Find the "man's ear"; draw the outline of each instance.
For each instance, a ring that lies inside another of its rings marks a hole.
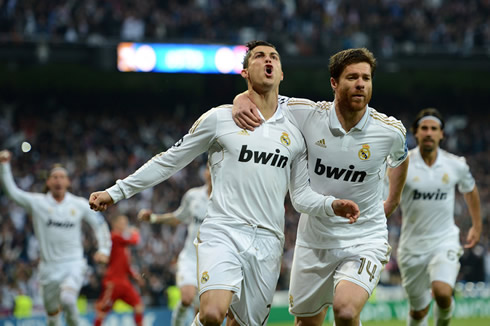
[[[241,76],[245,79],[249,78],[248,77],[248,69],[242,69],[241,74]]]

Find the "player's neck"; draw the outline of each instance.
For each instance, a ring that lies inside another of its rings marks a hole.
[[[259,93],[250,88],[249,93],[253,103],[255,103],[258,108],[266,121],[273,116],[277,109],[278,101],[278,90],[272,91],[268,91],[263,93]]]
[[[209,184],[207,186],[207,192],[208,198],[211,194],[212,190],[212,186],[213,185]]]
[[[58,193],[56,194],[52,193],[52,197],[59,203],[60,203],[64,200],[65,196],[65,193]]]
[[[437,158],[438,152],[437,148],[431,151],[425,151],[421,148],[420,147],[420,151],[422,158],[427,166],[432,166],[435,162]]]
[[[353,127],[357,125],[364,115],[366,111],[367,107],[363,109],[358,111],[343,107],[336,102],[335,108],[338,119],[341,125],[346,132],[349,132]]]

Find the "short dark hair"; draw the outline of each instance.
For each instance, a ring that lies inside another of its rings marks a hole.
[[[419,122],[423,117],[429,116],[433,116],[437,118],[441,121],[441,130],[445,129],[444,128],[444,120],[442,114],[435,108],[425,108],[420,111],[417,115],[412,125],[411,130],[413,134],[415,134],[417,130]]]
[[[243,67],[244,69],[248,68],[248,62],[251,55],[251,52],[255,47],[260,46],[267,46],[276,49],[276,47],[272,44],[268,42],[259,40],[254,40],[256,41],[251,41],[246,44],[247,50],[246,54],[243,61]]]
[[[376,60],[372,52],[365,48],[356,48],[354,49],[349,49],[341,51],[337,53],[330,57],[329,64],[329,71],[332,78],[336,79],[337,81],[347,65],[364,62],[368,63],[371,67],[371,75],[373,78],[376,67]]]

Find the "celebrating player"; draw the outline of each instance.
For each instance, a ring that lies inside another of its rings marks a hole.
[[[308,149],[308,170],[312,189],[320,193],[351,199],[359,205],[361,213],[357,223],[348,226],[345,219],[338,217],[326,219],[312,214],[302,214],[299,223],[290,281],[290,312],[295,315],[296,325],[322,325],[329,305],[333,305],[334,316],[336,325],[359,325],[361,310],[377,284],[382,269],[389,259],[391,248],[388,243],[388,233],[386,219],[398,206],[408,167],[405,129],[400,121],[385,115],[368,106],[372,93],[372,80],[377,62],[369,50],[361,48],[341,51],[331,57],[329,66],[331,86],[335,95],[334,102],[313,102],[303,99],[279,98],[287,103],[284,110],[286,116],[304,135]],[[252,129],[263,122],[255,106],[245,93],[236,97],[235,120],[241,127]],[[383,178],[386,168],[388,162],[391,185],[388,199],[383,203],[382,196]]]
[[[140,275],[133,271],[130,265],[130,254],[127,247],[138,244],[140,237],[137,227],[129,227],[127,217],[123,215],[117,215],[111,220],[112,229],[111,234],[112,246],[109,263],[102,284],[102,291],[95,305],[96,313],[94,324],[96,326],[102,325],[103,320],[112,307],[116,300],[120,299],[133,307],[135,324],[138,326],[142,326],[144,307],[141,298],[130,282],[130,276],[141,284],[143,281]]]
[[[188,224],[187,236],[184,247],[179,255],[176,282],[181,292],[181,299],[175,308],[172,315],[172,326],[183,326],[189,309],[193,309],[196,314],[199,307],[198,297],[196,296],[198,287],[196,274],[197,264],[196,250],[193,242],[197,236],[199,228],[205,217],[210,195],[212,190],[211,177],[208,165],[204,172],[205,185],[188,190],[184,195],[181,203],[179,207],[176,211],[164,214],[152,214],[151,210],[145,209],[141,210],[138,215],[138,219],[155,223],[162,223],[169,224],[174,226],[183,223]]]
[[[455,186],[458,186],[459,191],[463,193],[473,223],[466,238],[465,248],[473,248],[478,242],[481,235],[482,225],[479,193],[474,179],[464,158],[453,155],[438,147],[444,135],[444,119],[437,109],[429,108],[420,111],[416,117],[412,127],[418,146],[409,152],[410,162],[406,184],[402,194],[401,208],[402,214],[402,228],[398,251],[398,261],[402,278],[402,284],[409,298],[410,308],[407,326],[428,325],[427,318],[432,295],[437,303],[433,306],[435,325],[440,326],[449,325],[454,305],[452,293],[460,267],[459,258],[463,251],[459,238],[459,228],[455,225],[454,218]]]
[[[40,244],[41,260],[39,267],[40,282],[43,290],[43,301],[48,317],[48,326],[61,326],[60,312],[62,309],[65,315],[66,324],[70,326],[79,325],[79,315],[77,307],[77,300],[82,284],[87,263],[83,257],[83,248],[81,236],[82,220],[87,221],[94,231],[98,244],[98,250],[93,257],[96,262],[106,263],[111,249],[109,230],[103,217],[88,208],[86,199],[75,196],[68,191],[70,183],[66,169],[60,166],[55,166],[50,172],[46,184],[48,190],[47,194],[25,192],[19,189],[14,182],[10,165],[11,155],[9,151],[4,150],[0,152],[0,180],[8,196],[19,205],[23,207],[32,216],[35,234]]]
[[[297,210],[328,219],[336,215],[345,216],[349,222],[355,222],[359,213],[357,205],[350,200],[338,200],[333,197],[320,195],[311,190],[307,175],[306,148],[301,132],[283,116],[284,103],[278,102],[278,89],[283,76],[280,58],[274,46],[266,42],[256,41],[248,44],[248,51],[244,59],[242,77],[246,79],[251,96],[260,104],[260,113],[266,122],[254,132],[248,132],[237,127],[232,118],[230,105],[217,107],[207,112],[196,121],[188,133],[169,150],[156,156],[124,180],[119,180],[108,190],[90,194],[90,206],[96,210],[101,210],[146,188],[153,186],[166,179],[193,160],[197,156],[208,150],[213,188],[206,217],[200,228],[196,244],[198,260],[198,276],[200,300],[200,309],[192,325],[220,325],[228,312],[227,325],[261,325],[267,322],[273,296],[279,275],[284,239],[284,201],[288,188],[294,206]]]

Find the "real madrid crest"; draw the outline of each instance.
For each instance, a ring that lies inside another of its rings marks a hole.
[[[449,175],[446,173],[445,172],[442,178],[442,182],[445,184],[448,184],[449,182]]]
[[[203,273],[201,279],[201,283],[203,284],[207,282],[209,279],[209,275],[207,271],[206,271],[204,272]]]
[[[284,146],[289,146],[291,142],[291,141],[288,134],[285,132],[283,132],[280,138],[282,144],[286,145]]]
[[[369,159],[371,154],[369,148],[371,147],[367,144],[363,144],[361,149],[360,149],[358,153],[358,157],[362,160],[365,160]]]

